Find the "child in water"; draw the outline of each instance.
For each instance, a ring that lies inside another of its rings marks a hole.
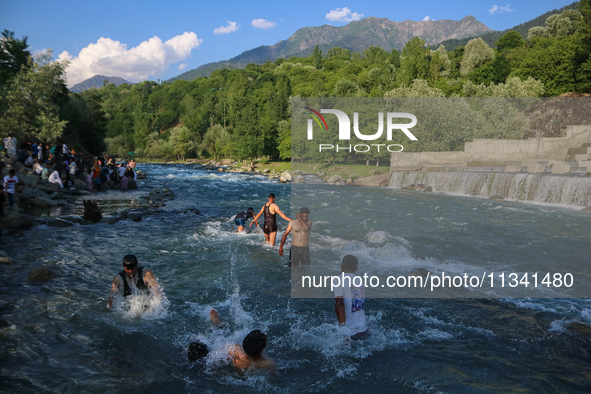
[[[266,335],[259,330],[253,330],[243,339],[242,346],[238,344],[227,347],[227,350],[229,358],[237,369],[244,371],[250,368],[261,369],[272,369],[276,367],[274,361],[264,356],[262,352],[266,346]],[[209,351],[206,345],[199,341],[190,344],[188,351],[188,359],[193,362],[203,359],[208,355]],[[211,310],[210,317],[213,324],[220,327],[219,313],[215,310]]]

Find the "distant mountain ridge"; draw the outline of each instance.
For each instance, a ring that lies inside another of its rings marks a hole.
[[[496,42],[508,31],[517,31],[526,39],[530,28],[538,26],[545,26],[545,22],[548,17],[554,14],[559,14],[566,10],[573,9],[578,9],[579,1],[575,2],[559,9],[555,9],[547,12],[529,21],[502,31],[494,31],[479,35],[479,36],[466,37],[461,39],[454,39],[454,38],[446,40],[440,43],[445,46],[446,50],[452,50],[460,46],[466,45],[469,40],[479,37],[483,39],[489,46],[493,47]]]
[[[78,93],[93,88],[98,88],[102,87],[105,81],[111,82],[118,86],[125,83],[130,85],[134,83],[127,81],[122,78],[113,76],[109,77],[101,75],[96,75],[92,77],[72,86],[69,90],[73,92]]]
[[[354,52],[360,52],[372,45],[379,46],[388,51],[394,49],[401,50],[407,42],[415,36],[423,38],[429,46],[450,39],[459,39],[493,31],[485,25],[472,16],[467,16],[458,21],[448,19],[433,21],[409,21],[396,22],[385,18],[370,17],[351,22],[345,26],[339,27],[328,25],[301,28],[286,40],[281,41],[271,46],[262,46],[246,51],[239,55],[226,61],[205,64],[195,69],[186,72],[170,80],[183,79],[190,80],[203,76],[207,76],[216,69],[225,68],[242,68],[249,63],[264,63],[267,59],[274,60],[280,57],[289,58],[293,56],[310,56],[316,45],[324,51],[337,46],[348,49]]]

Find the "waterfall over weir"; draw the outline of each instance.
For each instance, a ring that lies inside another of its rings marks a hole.
[[[389,188],[401,188],[414,184],[422,184],[433,187],[433,192],[472,196],[487,197],[499,195],[509,200],[526,201],[570,206],[585,207],[591,205],[591,177],[564,175],[535,174],[467,171],[439,172],[392,172]]]

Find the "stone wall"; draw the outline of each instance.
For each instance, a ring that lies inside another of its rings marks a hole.
[[[567,126],[565,137],[541,138],[533,138],[522,140],[476,139],[465,144],[464,151],[452,152],[425,152],[415,153],[407,152],[393,153],[391,157],[391,171],[401,171],[410,170],[422,167],[449,167],[473,165],[502,166],[514,165],[519,166],[521,162],[532,162],[542,160],[551,162],[556,161],[566,161],[569,154],[569,149],[578,148],[583,144],[591,142],[591,125]],[[587,160],[582,155],[576,159]]]

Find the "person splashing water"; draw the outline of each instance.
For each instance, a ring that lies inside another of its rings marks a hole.
[[[123,257],[123,271],[114,277],[108,302],[108,309],[112,308],[116,299],[127,298],[133,298],[136,302],[131,304],[130,309],[139,309],[134,312],[130,310],[134,315],[140,314],[148,310],[159,309],[164,306],[166,300],[162,293],[156,277],[150,269],[145,267],[139,267],[137,257],[131,253]],[[155,310],[151,312],[159,313]],[[133,307],[136,303],[137,308]]]

